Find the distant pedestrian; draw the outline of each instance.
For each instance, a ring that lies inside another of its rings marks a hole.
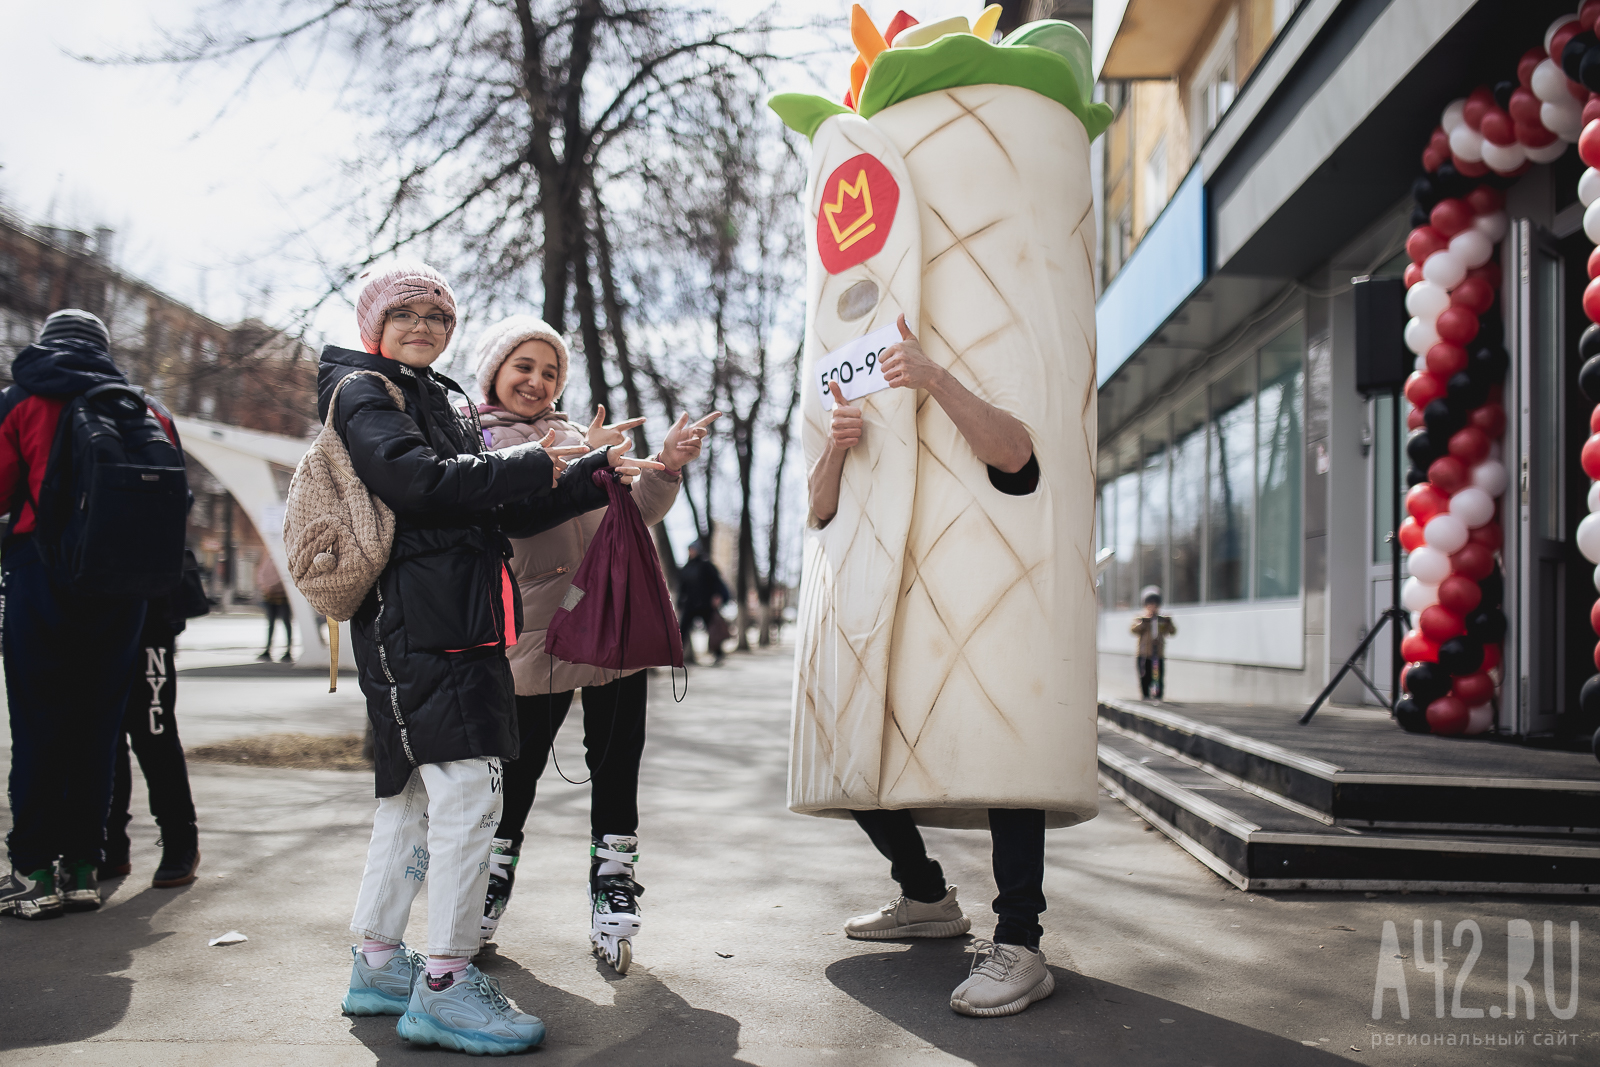
[[[272,658],[272,645],[276,624],[281,622],[284,633],[284,648],[281,662],[292,663],[292,613],[283,579],[277,570],[270,554],[265,549],[257,565],[255,582],[261,596],[267,624],[266,648],[257,658],[262,661],[270,662]]]
[[[1136,662],[1142,699],[1161,701],[1164,696],[1165,639],[1176,634],[1177,629],[1171,617],[1160,614],[1162,599],[1160,588],[1152,585],[1142,591],[1142,613],[1134,618],[1129,631],[1137,637]]]
[[[723,643],[729,634],[726,622],[721,616],[720,608],[732,595],[715,565],[708,557],[708,550],[704,542],[697,541],[689,545],[688,558],[679,573],[679,593],[677,601],[685,663],[696,663],[691,642],[691,634],[695,620],[702,620],[707,630],[707,644],[716,665],[724,661]]]
[[[9,874],[0,884],[0,912],[36,920],[100,907],[99,874],[115,757],[146,608],[145,595],[127,595],[127,590],[181,575],[183,526],[188,496],[176,431],[166,413],[151,408],[110,358],[108,330],[97,316],[70,308],[48,316],[36,342],[19,353],[12,365],[13,384],[0,395],[0,500],[9,501],[12,520],[0,561],[4,602],[3,653],[11,732]],[[123,470],[135,472],[143,492],[128,492],[126,481],[100,478],[120,445]],[[104,494],[102,483],[122,487],[119,494]]]

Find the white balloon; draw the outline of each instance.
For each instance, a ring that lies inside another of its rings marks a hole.
[[[1553,162],[1566,153],[1570,143],[1558,137],[1548,144],[1540,147],[1525,147],[1525,153],[1528,160],[1535,163],[1544,164]]]
[[[1561,139],[1572,143],[1578,139],[1582,129],[1581,108],[1568,95],[1566,103],[1555,103],[1547,102],[1541,105],[1540,120],[1543,125]]]
[[[1493,254],[1493,245],[1489,238],[1475,229],[1467,229],[1457,234],[1450,240],[1449,251],[1460,258],[1470,270],[1485,265]]]
[[[1443,111],[1440,124],[1447,134],[1453,133],[1456,128],[1465,124],[1464,113],[1465,98],[1457,98],[1449,103]]]
[[[1451,574],[1451,567],[1448,555],[1426,544],[1410,552],[1407,563],[1410,574],[1423,583],[1432,586],[1436,586]]]
[[[1587,500],[1587,505],[1590,512],[1600,511],[1600,481],[1591,482],[1591,487],[1588,493]]]
[[[1487,703],[1470,709],[1467,725],[1464,731],[1465,735],[1477,735],[1487,732],[1493,724],[1494,718],[1494,710],[1493,705]]]
[[[1414,361],[1414,370],[1420,373],[1428,371],[1425,355],[1418,355]]]
[[[1575,538],[1579,550],[1586,560],[1592,563],[1600,564],[1600,513],[1591,513],[1583,518],[1578,525]]]
[[[1430,520],[1424,527],[1424,537],[1427,546],[1434,548],[1447,555],[1451,555],[1460,550],[1468,541],[1469,532],[1464,522],[1452,514],[1441,514]]]
[[[1587,168],[1581,176],[1577,188],[1579,199],[1586,207],[1600,199],[1600,172],[1593,168]]]
[[[1557,18],[1548,26],[1543,38],[1543,48],[1548,54],[1555,33],[1566,24],[1578,20],[1579,16],[1575,14],[1568,14]]]
[[[1474,529],[1488,523],[1494,516],[1494,500],[1486,491],[1475,486],[1469,486],[1455,493],[1450,500],[1450,514],[1460,519],[1470,528]]]
[[[1424,583],[1415,577],[1409,577],[1403,582],[1401,595],[1402,605],[1409,612],[1418,613],[1438,602],[1438,586]]]
[[[1452,154],[1459,159],[1469,162],[1477,162],[1483,160],[1483,138],[1479,133],[1464,123],[1449,134],[1449,142]]]
[[[1472,224],[1474,229],[1485,236],[1492,243],[1498,243],[1504,236],[1508,227],[1508,221],[1505,212],[1497,211],[1486,215],[1477,216]]]
[[[1409,349],[1419,355],[1423,355],[1440,340],[1436,327],[1436,317],[1423,318],[1413,317],[1408,321],[1404,330],[1404,340]]]
[[[1424,262],[1422,272],[1424,279],[1448,291],[1456,287],[1466,277],[1467,267],[1459,256],[1447,249],[1432,253]]]
[[[1597,566],[1594,575],[1594,584],[1597,592],[1600,592],[1600,566]]]
[[[1483,162],[1498,173],[1508,173],[1523,165],[1526,159],[1526,151],[1524,146],[1515,141],[1508,145],[1497,145],[1485,138],[1482,143],[1481,150]]]
[[[1424,280],[1413,285],[1406,293],[1405,305],[1410,314],[1417,317],[1436,318],[1438,314],[1450,305],[1450,298],[1448,292],[1442,288]]]
[[[1595,202],[1597,203],[1585,209],[1583,217],[1583,227],[1586,235],[1592,242],[1600,243],[1600,219],[1600,201]]]
[[[1472,485],[1488,494],[1492,498],[1497,498],[1504,492],[1507,484],[1507,472],[1503,463],[1492,458],[1485,460],[1473,468],[1471,472]]]
[[[1537,65],[1530,78],[1530,89],[1542,101],[1548,103],[1559,103],[1564,100],[1573,100],[1566,84],[1567,80],[1564,72],[1553,59],[1547,58]]]

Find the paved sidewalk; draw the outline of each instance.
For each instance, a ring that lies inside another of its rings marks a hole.
[[[1334,1054],[1370,1064],[1481,1064],[1484,1047],[1373,1047],[1374,1035],[1525,1040],[1494,1051],[1494,1063],[1597,1062],[1600,1014],[1589,991],[1575,1020],[1553,1020],[1544,1000],[1543,955],[1528,977],[1540,1000],[1535,1020],[1449,1019],[1450,995],[1466,949],[1448,948],[1458,920],[1479,922],[1485,949],[1461,996],[1468,1007],[1505,1002],[1507,920],[1556,921],[1558,1000],[1566,1002],[1566,922],[1594,925],[1592,905],[1559,899],[1379,895],[1252,895],[1235,891],[1109,798],[1094,822],[1050,834],[1045,949],[1058,981],[1056,995],[1011,1020],[972,1020],[951,1013],[947,994],[967,973],[966,940],[858,944],[842,937],[840,922],[893,896],[884,863],[852,824],[794,816],[784,808],[790,668],[787,649],[730,657],[726,668],[693,670],[686,701],[674,704],[665,673],[654,680],[641,801],[645,923],[631,975],[621,980],[587,954],[587,790],[547,773],[492,973],[521,1006],[547,1019],[551,1036],[535,1056],[544,1064],[971,1065],[1096,1064],[1286,1065],[1332,1063]],[[395,1037],[392,1019],[346,1019],[337,1009],[349,969],[349,918],[374,808],[369,775],[195,764],[192,769],[205,855],[200,883],[174,892],[147,887],[157,850],[141,797],[135,810],[135,874],[114,885],[102,911],[39,924],[0,919],[0,1064],[138,1065],[452,1063],[454,1054],[412,1049]],[[189,678],[180,672],[179,720],[188,741],[288,730],[346,732],[360,727],[359,701],[303,678]],[[983,935],[992,928],[986,834],[934,830],[927,835]],[[1388,993],[1382,1022],[1370,1018],[1384,920],[1396,922],[1410,998],[1407,1022]],[[1443,994],[1447,1018],[1434,1018],[1434,981],[1410,959],[1412,919],[1441,920],[1452,969]],[[568,774],[583,766],[576,729],[565,730],[557,752]],[[206,939],[237,928],[249,942],[208,949]],[[1546,1048],[1533,1038],[1575,1033],[1583,1044]],[[1584,928],[1582,958],[1595,959],[1600,942]],[[420,905],[411,928],[420,940],[426,918]]]

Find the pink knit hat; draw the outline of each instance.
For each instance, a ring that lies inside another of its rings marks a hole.
[[[359,276],[363,284],[356,303],[356,312],[363,347],[370,353],[379,354],[386,313],[414,301],[430,301],[454,318],[456,314],[456,301],[450,285],[436,269],[419,261],[403,261],[370,269]],[[453,323],[445,341],[447,347],[454,328]]]

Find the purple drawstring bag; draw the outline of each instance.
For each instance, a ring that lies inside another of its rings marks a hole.
[[[607,491],[611,503],[547,629],[545,652],[562,660],[616,670],[628,670],[656,666],[684,667],[680,633],[655,546],[629,491],[609,469],[593,473],[593,480]]]

